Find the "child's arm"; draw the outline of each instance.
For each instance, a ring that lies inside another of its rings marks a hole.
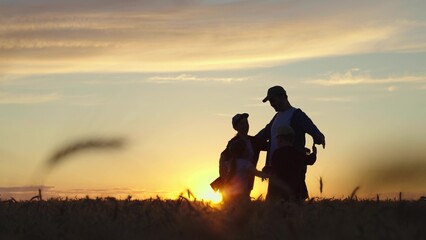
[[[250,172],[256,176],[263,179],[266,178],[268,178],[272,175],[267,173],[257,170],[254,166],[250,168]]]

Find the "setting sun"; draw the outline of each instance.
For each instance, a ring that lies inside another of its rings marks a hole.
[[[212,188],[210,187],[209,182],[211,178],[207,177],[205,177],[209,175],[206,175],[202,176],[194,176],[194,181],[196,182],[190,189],[195,198],[209,202],[215,203],[220,203],[222,200],[222,196],[220,192],[219,191],[215,192],[214,192]],[[195,181],[198,180],[200,181]]]
[[[222,200],[222,196],[218,190],[218,192],[214,192],[211,188],[206,188],[204,191],[199,194],[196,194],[196,197],[199,198],[200,198],[205,201],[209,201],[215,204],[218,203],[220,203]]]

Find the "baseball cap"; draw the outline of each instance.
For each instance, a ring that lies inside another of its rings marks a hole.
[[[235,115],[232,119],[232,126],[235,127],[236,123],[237,125],[239,121],[244,118],[248,118],[249,116],[249,114],[247,113],[239,113]]]
[[[267,96],[261,101],[264,102],[268,101],[271,97],[278,96],[286,95],[286,92],[283,87],[279,86],[274,86],[270,88],[269,88],[267,92]]]

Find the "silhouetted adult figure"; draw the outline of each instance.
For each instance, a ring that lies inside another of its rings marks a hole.
[[[317,153],[315,145],[313,147],[313,151],[311,154],[307,154],[296,149],[293,144],[295,133],[293,129],[290,126],[284,125],[278,128],[275,136],[278,146],[272,155],[271,161],[272,175],[270,178],[270,184],[277,184],[274,188],[278,190],[272,191],[268,193],[268,200],[280,200],[300,202],[306,200],[305,191],[306,186],[305,181],[305,173],[307,165],[313,165],[316,160],[316,153]]]
[[[300,109],[292,107],[288,99],[287,94],[283,87],[279,86],[273,86],[267,90],[267,96],[263,99],[263,103],[269,101],[270,104],[274,109],[277,112],[270,122],[255,136],[269,142],[269,146],[267,152],[267,157],[264,170],[266,171],[271,165],[271,161],[272,155],[278,146],[276,138],[274,137],[279,127],[287,125],[293,129],[295,133],[293,145],[295,149],[302,152],[306,152],[305,145],[306,141],[305,134],[312,136],[314,144],[321,144],[325,149],[325,136],[320,131],[309,117]],[[268,193],[266,199],[268,200],[270,193],[276,189],[269,182],[268,187]],[[308,196],[306,185],[304,187],[304,198],[306,199]],[[305,173],[306,171],[306,165],[305,167]]]

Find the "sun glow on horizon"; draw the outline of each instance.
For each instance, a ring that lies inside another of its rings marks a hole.
[[[201,200],[215,204],[221,203],[223,199],[221,194],[219,191],[215,192],[210,188],[212,187],[208,186],[203,188],[197,189],[193,192],[195,198]]]

